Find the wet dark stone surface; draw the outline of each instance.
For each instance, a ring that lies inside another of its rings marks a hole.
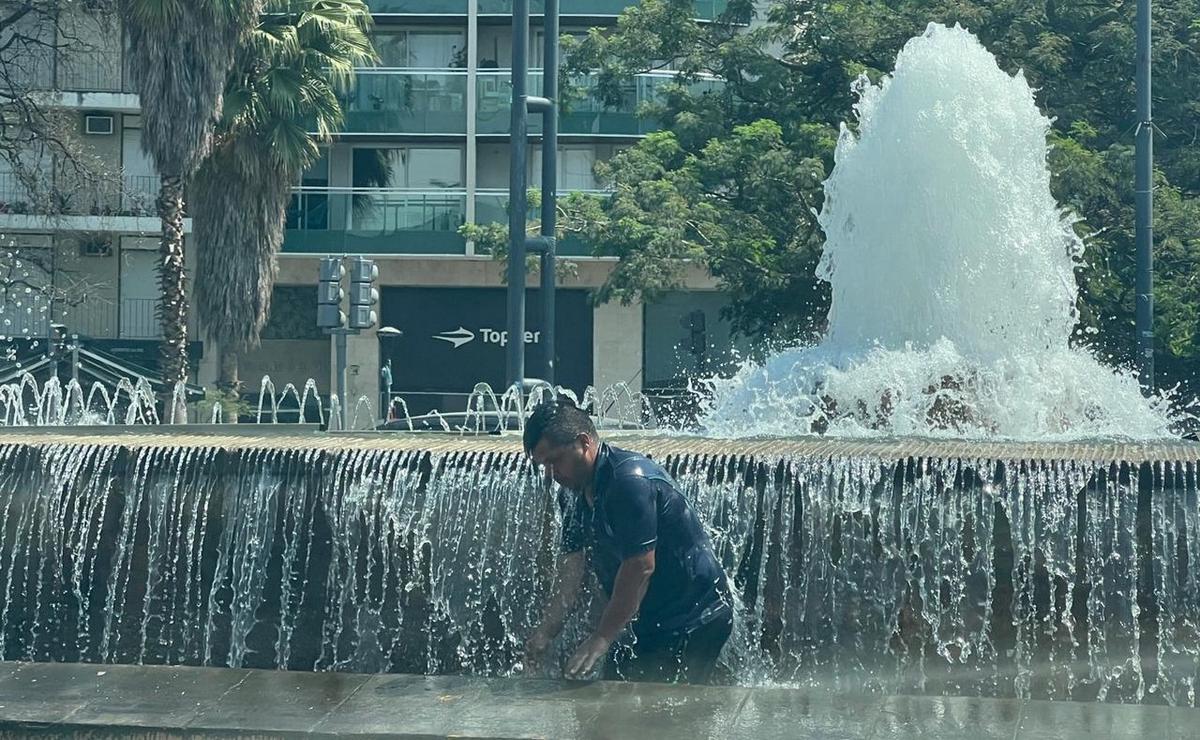
[[[1200,738],[1200,710],[1150,706],[951,697],[846,695],[785,688],[706,687],[533,680],[294,672],[121,665],[0,663],[0,738],[39,737],[141,738],[264,737],[520,738],[669,740],[809,738]]]

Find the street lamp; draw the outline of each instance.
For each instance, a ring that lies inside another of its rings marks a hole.
[[[1139,380],[1144,391],[1151,392],[1154,386],[1153,319],[1153,129],[1151,97],[1151,0],[1138,0],[1136,15],[1137,55],[1136,78],[1137,128],[1136,132],[1135,199],[1136,297],[1135,320],[1137,351],[1136,365],[1139,370]]]
[[[384,341],[397,339],[403,336],[403,331],[391,326],[382,326],[376,332],[379,343],[379,351],[380,363],[379,380],[380,412],[384,424],[389,420],[391,404],[391,391],[393,379],[390,357],[387,357],[384,348]]]

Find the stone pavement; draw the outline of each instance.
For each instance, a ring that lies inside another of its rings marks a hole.
[[[104,738],[256,738],[315,737],[631,739],[636,740],[769,740],[777,738],[1089,738],[1200,738],[1200,709],[952,697],[835,695],[818,691],[775,688],[700,687],[538,680],[287,672],[229,669],[73,664],[0,663],[0,738],[55,737]]]

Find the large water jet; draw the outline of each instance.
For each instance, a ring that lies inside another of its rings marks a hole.
[[[1059,207],[1052,195],[1046,148],[1050,122],[1038,109],[1024,75],[1008,76],[978,40],[964,29],[932,24],[900,51],[894,72],[876,84],[859,80],[856,127],[843,126],[819,219],[827,237],[817,276],[830,284],[832,299],[826,332],[819,344],[779,352],[762,363],[748,363],[732,379],[715,379],[703,426],[713,436],[788,435],[820,432],[838,436],[909,435],[1037,440],[1112,437],[1147,439],[1171,437],[1174,417],[1165,398],[1144,399],[1133,374],[1104,366],[1091,352],[1071,342],[1078,318],[1076,278],[1085,246],[1073,230],[1077,217]]]

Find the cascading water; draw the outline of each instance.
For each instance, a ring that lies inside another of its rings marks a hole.
[[[832,300],[824,339],[817,345],[782,351],[760,364],[748,363],[733,378],[712,380],[712,397],[702,425],[714,436],[825,434],[855,436],[887,434],[1046,440],[1113,436],[1146,439],[1169,437],[1173,419],[1165,399],[1144,400],[1133,375],[1105,367],[1088,350],[1070,346],[1077,319],[1075,270],[1079,267],[1084,245],[1073,230],[1074,216],[1059,208],[1051,195],[1046,142],[1050,121],[1042,115],[1023,76],[1009,77],[976,38],[963,29],[932,24],[900,52],[894,73],[875,86],[863,78],[858,84],[857,131],[843,126],[819,219],[827,238],[817,275],[831,285]]]
[[[557,527],[552,495],[513,441],[502,438],[293,436],[177,446],[160,434],[43,439],[16,428],[0,441],[0,660],[113,662],[420,673],[525,674],[520,651],[548,591]],[[806,441],[814,452],[785,451],[795,440],[754,443],[702,440],[672,437],[676,452],[659,454],[708,525],[741,605],[723,667],[738,683],[1197,705],[1200,643],[1200,447],[1160,442],[1140,449],[1075,445],[912,451],[927,442]],[[1171,419],[1162,406],[1140,401],[1133,377],[1108,372],[1088,353],[1070,348],[1079,242],[1049,196],[1044,150],[1045,123],[1021,78],[1008,78],[968,33],[935,26],[904,49],[892,80],[862,90],[859,133],[843,135],[822,218],[830,241],[821,267],[835,289],[828,336],[821,346],[787,352],[721,386],[707,426],[727,434],[834,432],[1049,438],[1090,435],[1165,437]],[[505,399],[481,390],[463,427],[486,428],[484,411],[509,412]],[[598,604],[580,610],[558,644],[561,657],[582,639]],[[641,400],[593,393],[583,400],[603,412]],[[51,393],[35,418],[64,419],[41,409],[71,408]],[[666,439],[645,437],[628,445],[650,453]],[[28,424],[19,395],[9,416]],[[678,452],[705,442],[709,453]]]
[[[276,449],[17,443],[0,447],[0,659],[208,665],[323,670],[521,674],[521,645],[536,621],[552,567],[556,523],[550,495],[523,455],[514,451],[441,451],[312,448],[308,439],[288,438]],[[1196,704],[1195,685],[1200,673],[1200,511],[1196,462],[1129,463],[915,456],[900,460],[836,452],[832,454],[673,454],[665,460],[713,533],[715,545],[741,600],[738,625],[723,662],[735,681],[840,688]],[[587,633],[588,609],[583,609],[559,647],[568,651]]]

